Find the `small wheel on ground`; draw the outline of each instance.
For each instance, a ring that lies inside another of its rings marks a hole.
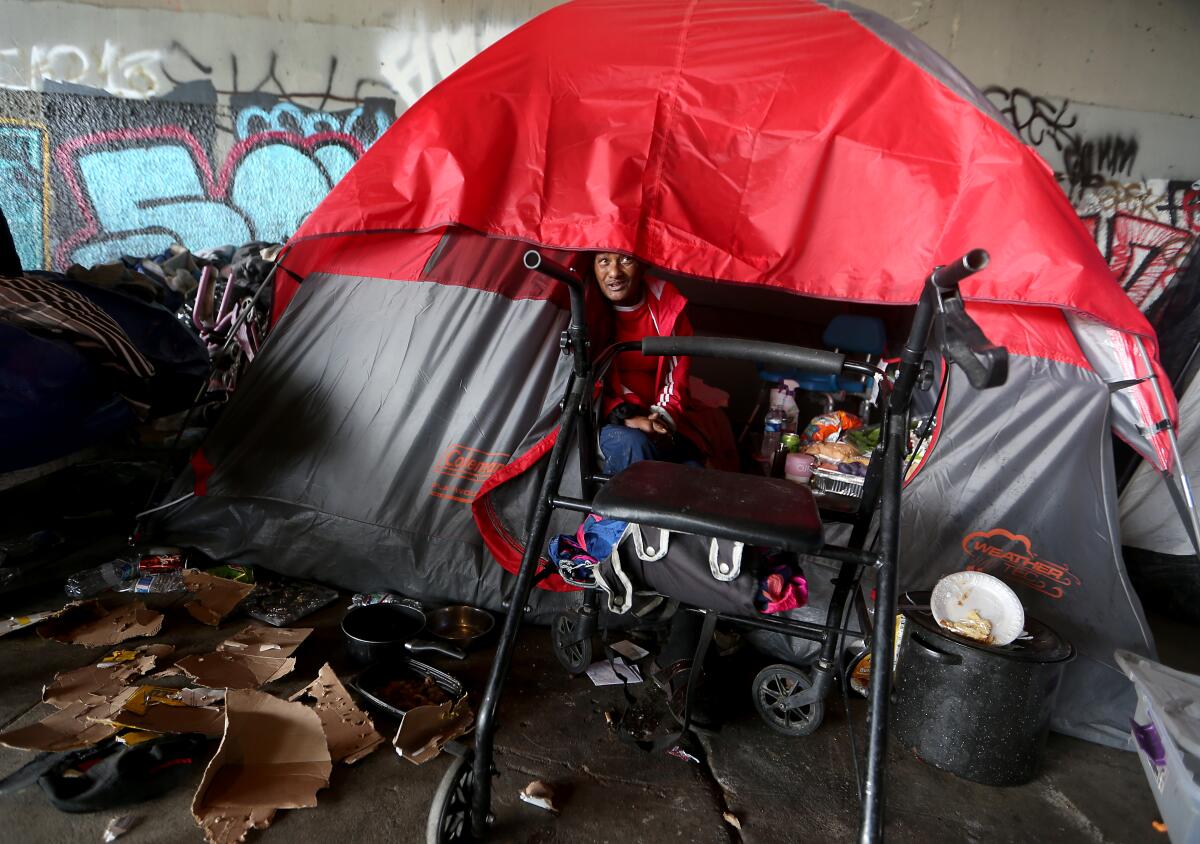
[[[432,800],[426,828],[426,844],[451,844],[474,841],[471,831],[470,808],[474,791],[473,752],[469,751],[455,758],[445,773]]]
[[[593,652],[591,637],[579,639],[579,634],[584,621],[576,611],[565,611],[556,615],[552,621],[551,630],[554,655],[559,662],[570,675],[575,676],[583,673],[591,665]]]
[[[784,664],[773,664],[760,671],[753,681],[752,692],[755,707],[763,721],[773,730],[784,735],[795,737],[808,735],[817,730],[823,719],[825,701],[821,700],[802,706],[796,707],[788,705],[789,698],[812,687],[812,680],[809,672]]]

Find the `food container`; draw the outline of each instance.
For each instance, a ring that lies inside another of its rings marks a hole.
[[[785,469],[785,478],[790,481],[801,483],[809,483],[816,460],[813,455],[805,454],[791,454],[786,458]]]
[[[452,701],[458,701],[465,693],[462,683],[450,675],[422,662],[402,656],[388,662],[374,665],[366,669],[349,683],[367,702],[371,707],[401,719],[413,706],[398,699],[389,687],[394,688],[392,684],[429,679]],[[414,701],[415,705],[422,705],[428,701]]]
[[[1026,635],[1005,646],[990,646],[941,629],[927,607],[929,592],[912,594],[917,607],[901,608],[906,619],[897,652],[893,701],[893,720],[897,740],[930,764],[964,778],[989,785],[1016,785],[1032,781],[1041,766],[1051,714],[1065,665],[1074,656],[1074,648],[1046,625],[1026,616]]]
[[[865,478],[861,476],[853,475],[822,468],[814,468],[810,482],[815,492],[827,495],[837,495],[858,498],[862,497]]]
[[[1131,726],[1139,757],[1161,816],[1172,842],[1200,842],[1200,714],[1195,703],[1200,697],[1200,676],[1184,673],[1128,651],[1118,650],[1115,655],[1116,662],[1133,681],[1137,695],[1137,703]]]

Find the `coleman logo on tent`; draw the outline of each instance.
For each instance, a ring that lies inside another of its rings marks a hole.
[[[1079,577],[1070,571],[1066,564],[1052,562],[1038,557],[1032,550],[1030,538],[1015,534],[1003,529],[995,529],[971,533],[964,537],[962,547],[970,559],[966,569],[996,574],[1001,567],[1012,578],[1024,585],[1055,599],[1063,597],[1067,588],[1081,584]]]
[[[430,492],[432,496],[468,504],[472,501],[477,490],[473,485],[481,484],[498,470],[507,464],[508,453],[496,453],[488,452],[453,443],[447,450],[435,466],[436,473],[440,476],[468,482],[449,485],[435,481],[432,485]]]

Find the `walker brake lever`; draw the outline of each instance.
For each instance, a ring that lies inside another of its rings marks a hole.
[[[1008,353],[1006,348],[993,344],[984,334],[978,325],[966,312],[962,298],[955,292],[948,294],[942,293],[937,321],[938,340],[945,356],[963,370],[973,388],[980,390],[1002,385],[1007,381],[1008,367]]]

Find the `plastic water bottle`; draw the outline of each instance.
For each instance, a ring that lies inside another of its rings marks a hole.
[[[65,585],[65,590],[68,596],[75,599],[89,598],[111,589],[119,589],[138,577],[139,567],[137,558],[119,558],[94,568],[79,572],[69,577]]]
[[[761,451],[761,456],[768,461],[773,461],[779,446],[786,418],[786,413],[781,400],[770,408],[764,420],[764,428]]]
[[[135,593],[146,594],[150,593],[161,594],[185,591],[186,587],[181,571],[173,571],[140,576],[130,584],[130,591]]]

